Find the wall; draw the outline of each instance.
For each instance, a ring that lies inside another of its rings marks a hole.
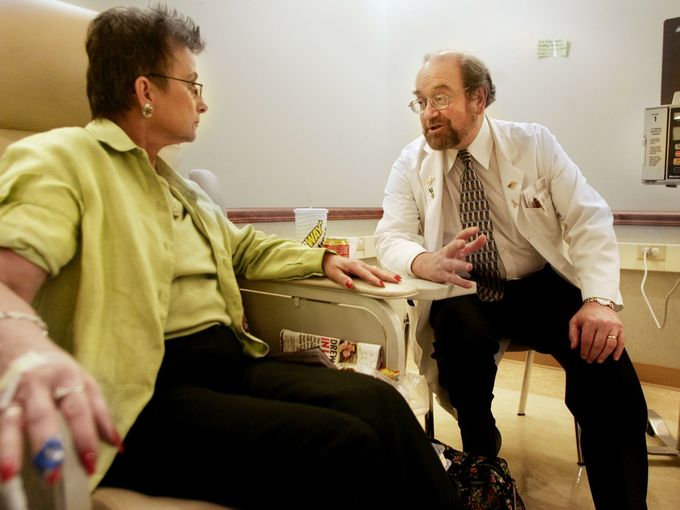
[[[187,146],[182,160],[185,167],[208,167],[218,172],[229,185],[226,194],[232,207],[380,206],[387,172],[403,145],[419,134],[418,119],[408,109],[414,77],[424,53],[441,47],[472,51],[487,62],[497,83],[498,99],[489,112],[495,117],[543,123],[551,129],[593,184],[616,210],[680,210],[680,191],[640,184],[642,121],[644,108],[659,104],[663,20],[680,16],[677,0],[573,0],[565,3],[554,0],[324,0],[166,0],[168,4],[193,17],[200,24],[208,46],[199,59],[199,70],[210,110],[204,117],[197,142]],[[569,58],[536,59],[537,41],[548,38],[567,38],[572,44]],[[71,0],[76,4],[99,10],[121,3],[116,0]],[[147,5],[145,0],[127,0],[126,4]]]
[[[572,0],[568,3],[548,0],[457,0],[249,0],[167,0],[168,4],[196,18],[209,45],[197,61],[210,111],[204,117],[197,142],[183,148],[178,160],[185,168],[204,167],[216,170],[226,184],[225,194],[232,207],[379,206],[388,170],[403,145],[419,134],[417,117],[408,110],[414,76],[425,52],[440,48],[466,49],[487,61],[496,82],[499,97],[489,112],[495,117],[547,124],[588,178],[615,210],[680,210],[680,190],[640,184],[642,109],[659,103],[663,20],[680,16],[678,0]],[[626,305],[622,315],[628,331],[629,352],[635,361],[680,369],[678,290],[669,303],[669,322],[663,330],[657,330],[639,292],[640,270],[622,271],[622,291]],[[680,228],[616,227],[620,241],[680,244]],[[571,42],[570,58],[536,59],[537,40],[564,37]],[[678,274],[651,273],[647,292],[657,311]],[[329,222],[329,235],[370,235],[376,222]],[[291,238],[295,233],[291,223],[264,223],[257,227]],[[71,0],[75,4],[98,10],[120,3],[115,0]],[[127,0],[126,5],[147,5],[146,0]]]

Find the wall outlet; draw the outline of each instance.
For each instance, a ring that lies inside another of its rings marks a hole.
[[[637,255],[638,260],[644,260],[644,251],[647,250],[647,261],[661,261],[665,260],[666,250],[664,245],[642,244],[638,244]]]

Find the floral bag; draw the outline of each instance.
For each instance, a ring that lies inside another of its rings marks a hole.
[[[434,439],[433,446],[444,462],[448,472],[459,490],[461,502],[466,509],[475,510],[525,510],[525,506],[518,492],[515,482],[510,473],[507,462],[500,457],[492,458],[474,455],[459,451]]]

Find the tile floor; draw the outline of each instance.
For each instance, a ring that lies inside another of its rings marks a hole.
[[[528,510],[594,510],[589,490],[585,469],[577,465],[575,436],[573,419],[563,403],[564,372],[560,369],[534,365],[525,417],[516,415],[524,367],[524,363],[505,359],[500,365],[495,389],[494,413],[503,436],[503,445],[500,455],[507,460]],[[675,510],[680,508],[680,457],[650,456],[650,469],[648,499],[649,510]],[[648,406],[660,414],[673,435],[677,435],[680,403],[680,390],[647,384],[643,384]],[[453,418],[437,406],[435,410],[435,433],[437,438],[460,449],[460,439],[457,426]],[[659,444],[658,439],[648,437],[648,444]]]

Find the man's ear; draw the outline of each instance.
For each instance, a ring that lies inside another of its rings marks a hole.
[[[486,106],[487,100],[487,90],[483,87],[479,87],[474,91],[473,96],[472,101],[471,101],[475,108],[476,114],[482,114]]]

